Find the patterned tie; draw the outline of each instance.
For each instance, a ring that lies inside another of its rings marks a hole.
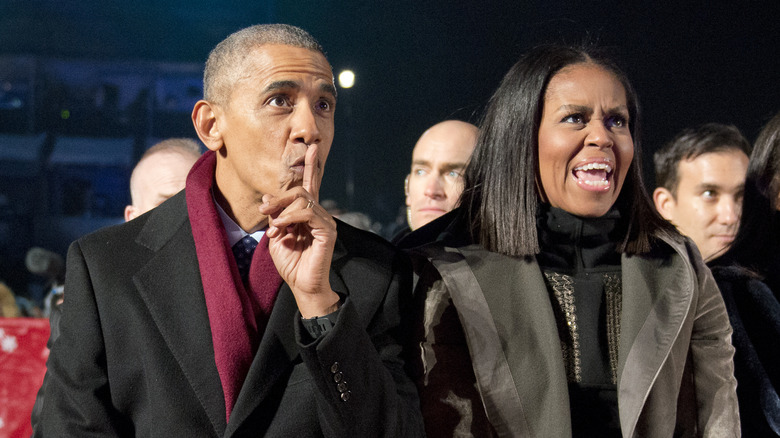
[[[256,240],[249,235],[247,235],[233,245],[232,250],[237,264],[238,270],[242,280],[246,280],[252,260],[253,253],[258,243]]]

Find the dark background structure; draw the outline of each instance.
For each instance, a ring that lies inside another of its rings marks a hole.
[[[83,232],[121,220],[121,208],[129,201],[127,182],[134,160],[157,138],[194,135],[189,118],[190,105],[200,97],[201,67],[211,48],[231,32],[255,23],[282,22],[304,27],[325,46],[335,74],[346,67],[356,72],[356,86],[340,91],[334,146],[328,162],[322,198],[332,198],[346,209],[363,211],[382,224],[393,221],[403,203],[402,183],[416,138],[429,126],[448,117],[477,122],[484,105],[507,70],[525,49],[545,42],[594,43],[606,48],[627,72],[641,97],[645,172],[652,185],[651,152],[683,128],[710,121],[736,124],[752,142],[761,127],[780,107],[780,1],[754,2],[691,1],[662,4],[657,2],[465,1],[398,0],[394,1],[270,0],[207,1],[203,0],[56,0],[0,0],[0,275],[21,295],[39,296],[36,280],[24,270],[23,255],[31,245],[45,247],[63,255],[69,242]]]

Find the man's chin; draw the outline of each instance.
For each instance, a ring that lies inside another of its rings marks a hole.
[[[296,187],[302,186],[303,180],[301,176],[297,175],[289,175],[288,178],[282,181],[278,190],[276,194],[280,194],[286,191]]]
[[[718,242],[721,243],[710,248],[707,255],[702,254],[704,261],[711,261],[725,254],[733,241],[733,239],[726,243],[722,242]]]
[[[418,212],[417,216],[419,225],[418,228],[423,226],[432,221],[444,215],[447,212],[438,210],[436,211],[424,211]]]

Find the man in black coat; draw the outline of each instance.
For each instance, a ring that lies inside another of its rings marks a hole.
[[[318,43],[301,29],[283,25],[261,25],[238,31],[219,44],[210,54],[204,75],[204,98],[195,105],[192,117],[197,133],[209,150],[192,168],[185,190],[150,212],[122,225],[102,230],[76,241],[69,251],[61,334],[51,349],[45,398],[34,436],[334,436],[423,436],[416,391],[403,371],[401,314],[412,284],[407,259],[382,240],[336,221],[317,202],[323,168],[332,142],[336,94],[331,69]]]

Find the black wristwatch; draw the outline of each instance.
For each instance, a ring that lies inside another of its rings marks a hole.
[[[304,326],[313,339],[317,339],[329,331],[334,327],[334,322],[337,311],[325,316],[310,318],[311,319],[303,318],[301,319]]]

